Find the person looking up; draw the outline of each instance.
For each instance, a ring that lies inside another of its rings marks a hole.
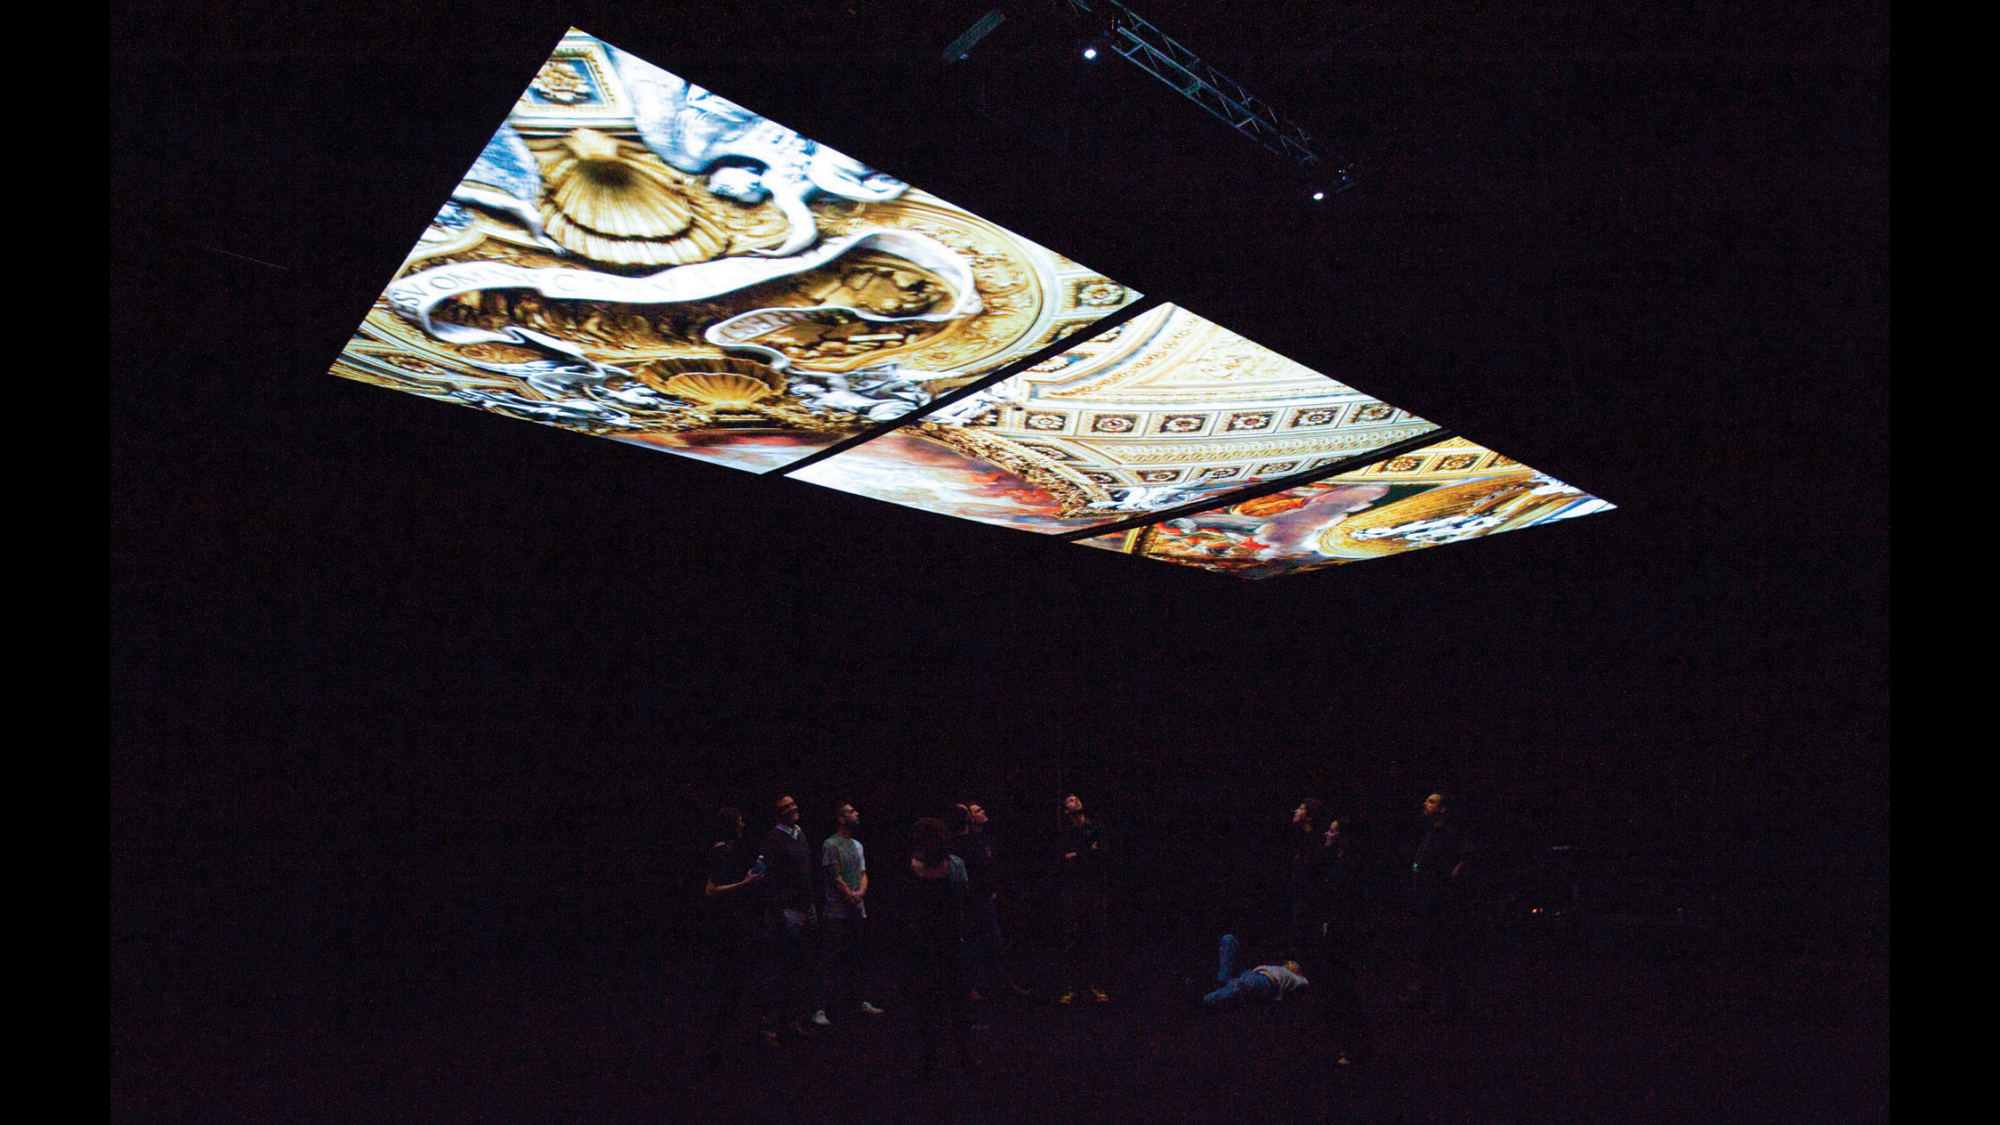
[[[785,794],[774,805],[775,823],[763,842],[762,857],[767,865],[766,955],[764,1039],[775,1044],[781,1026],[802,1037],[812,1034],[804,1021],[814,1006],[807,995],[811,954],[811,928],[815,920],[812,887],[812,861],[800,827],[801,809],[793,797]]]
[[[1454,1014],[1463,1003],[1460,958],[1461,899],[1468,852],[1464,833],[1452,813],[1449,796],[1441,791],[1429,794],[1423,805],[1424,829],[1412,863],[1412,903],[1417,919],[1417,977],[1410,987],[1410,1006],[1420,1006],[1427,999],[1432,1013]]]
[[[1324,803],[1308,797],[1292,813],[1293,835],[1290,880],[1290,911],[1288,935],[1288,948],[1292,959],[1305,959],[1315,944],[1324,920],[1329,848],[1325,830],[1327,822]]]
[[[1326,873],[1322,884],[1325,903],[1309,962],[1317,984],[1313,991],[1316,1001],[1315,1022],[1335,1050],[1338,1065],[1365,1063],[1372,1057],[1373,1041],[1359,989],[1359,976],[1353,956],[1353,919],[1356,913],[1356,882],[1349,847],[1349,834],[1343,820],[1330,820],[1323,838],[1326,851]]]
[[[962,1070],[973,1070],[964,1017],[964,994],[958,970],[968,878],[963,860],[949,852],[950,838],[943,820],[923,817],[913,825],[911,858],[903,899],[906,916],[903,963],[905,990],[922,1052],[919,1078],[929,1078],[935,1073],[939,1045],[947,1029],[952,1036]]]
[[[757,889],[764,876],[743,843],[744,821],[741,811],[726,806],[715,813],[713,841],[705,856],[706,876],[703,890],[701,936],[710,993],[710,1058],[718,1058],[728,1037],[728,1031],[747,991],[753,962]]]
[[[1062,961],[1063,991],[1057,1003],[1071,1005],[1086,991],[1097,1002],[1108,1002],[1110,997],[1103,987],[1109,911],[1109,875],[1110,857],[1107,837],[1101,826],[1086,815],[1081,799],[1072,793],[1063,800],[1064,825],[1058,839],[1065,941]]]
[[[852,804],[844,804],[837,810],[837,831],[823,842],[820,859],[824,890],[822,949],[827,1007],[869,1016],[880,1016],[883,1011],[862,997],[858,981],[858,965],[866,932],[868,879],[864,847],[853,835],[860,822],[860,814]],[[823,1026],[827,1021],[825,1008],[815,1012],[812,1021]]]
[[[988,816],[979,804],[956,805],[947,813],[947,826],[954,830],[952,849],[965,862],[969,877],[966,948],[968,999],[976,1005],[983,1001],[998,981],[1019,996],[1027,991],[1013,982],[1002,960],[1005,943],[998,912],[997,858],[991,835],[987,830]]]

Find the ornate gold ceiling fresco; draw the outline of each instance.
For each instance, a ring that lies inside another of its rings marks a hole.
[[[858,446],[791,474],[799,479],[922,509],[1024,530],[1052,533],[1083,529],[1216,497],[1252,484],[1310,471],[1434,431],[1437,427],[1278,354],[1170,303],[1157,307],[999,383],[929,412],[893,435]]]
[[[1451,439],[1298,487],[1135,529],[1079,540],[1082,544],[1249,578],[1272,577],[1467,540],[1611,509],[1612,505],[1463,438]]]
[[[1245,577],[1268,577],[1492,534],[1612,507],[1170,304],[1133,309],[1107,330],[1099,322],[1140,298],[1121,284],[594,38],[568,33],[373,306],[332,369],[344,377],[753,471],[778,473],[915,508]],[[898,427],[794,470],[800,460],[892,423]],[[1244,499],[1259,484],[1284,490]]]
[[[332,370],[349,378],[751,470],[772,470],[909,411],[1090,325],[1139,295],[1016,234],[814,142],[588,35],[566,35],[372,309]]]

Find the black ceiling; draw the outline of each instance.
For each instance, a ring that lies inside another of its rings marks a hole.
[[[1363,186],[1323,206],[1306,201],[1289,169],[1122,60],[1083,64],[1068,44],[1006,28],[960,67],[936,56],[986,5],[833,3],[721,5],[121,5],[112,32],[112,539],[114,807],[130,826],[172,815],[242,820],[417,802],[591,801],[747,756],[859,749],[920,768],[1057,748],[1073,762],[1155,753],[1223,778],[1260,760],[1381,777],[1550,778],[1568,793],[1613,787],[1653,825],[1741,818],[1775,790],[1887,830],[1888,43],[1882,9],[1451,0],[1279,6],[1147,0],[1145,15],[1363,162]],[[323,374],[362,314],[565,27],[574,24],[1054,248],[1621,505],[1619,512],[1491,540],[1261,584],[1214,578],[420,401]]]

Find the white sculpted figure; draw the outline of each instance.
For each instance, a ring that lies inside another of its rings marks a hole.
[[[903,376],[900,368],[858,372],[853,374],[809,372],[794,368],[795,379],[790,392],[801,399],[808,408],[822,412],[842,412],[860,415],[874,421],[887,421],[898,418],[929,401],[928,393]]]
[[[1094,510],[1124,512],[1150,512],[1188,502],[1200,495],[1200,491],[1176,486],[1137,486],[1113,491],[1113,498],[1093,502],[1087,506]]]
[[[939,408],[928,415],[924,421],[953,426],[969,426],[976,419],[990,411],[997,412],[1007,405],[1025,406],[1028,398],[1027,385],[1019,379],[1009,378],[996,385],[977,392]]]
[[[1448,543],[1480,535],[1503,523],[1506,517],[1499,515],[1477,515],[1463,513],[1426,520],[1416,521],[1391,527],[1362,529],[1353,533],[1353,538],[1366,540],[1400,538],[1413,543],[1432,545]]]
[[[594,425],[615,428],[630,428],[633,424],[633,418],[624,411],[584,398],[567,398],[554,401],[536,400],[504,391],[459,387],[449,392],[449,396],[462,402],[525,420],[563,425]]]
[[[558,254],[566,253],[563,247],[547,236],[541,216],[535,208],[544,187],[539,166],[519,134],[508,124],[503,123],[452,195],[452,204],[469,204],[504,214],[523,224],[537,242]]]
[[[813,244],[819,233],[806,201],[816,192],[861,202],[894,200],[908,188],[903,182],[870,169],[842,153],[809,140],[734,103],[625,52],[609,48],[633,103],[635,127],[648,147],[665,162],[687,173],[708,173],[708,189],[715,194],[751,204],[769,196],[790,223],[786,238],[780,246],[751,253],[775,257],[792,255]]]

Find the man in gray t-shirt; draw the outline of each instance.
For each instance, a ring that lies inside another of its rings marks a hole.
[[[882,1011],[861,996],[856,966],[865,930],[868,879],[863,845],[852,835],[860,820],[858,812],[850,803],[839,807],[837,831],[823,842],[820,855],[825,899],[823,938],[823,955],[827,1008],[870,1015],[880,1015]],[[813,1016],[816,1023],[828,1022],[825,1008]]]
[[[1234,935],[1223,935],[1219,951],[1218,988],[1205,996],[1202,1002],[1213,1007],[1224,1007],[1252,1000],[1279,1000],[1309,985],[1296,962],[1261,965],[1239,973],[1237,969],[1238,942]]]

